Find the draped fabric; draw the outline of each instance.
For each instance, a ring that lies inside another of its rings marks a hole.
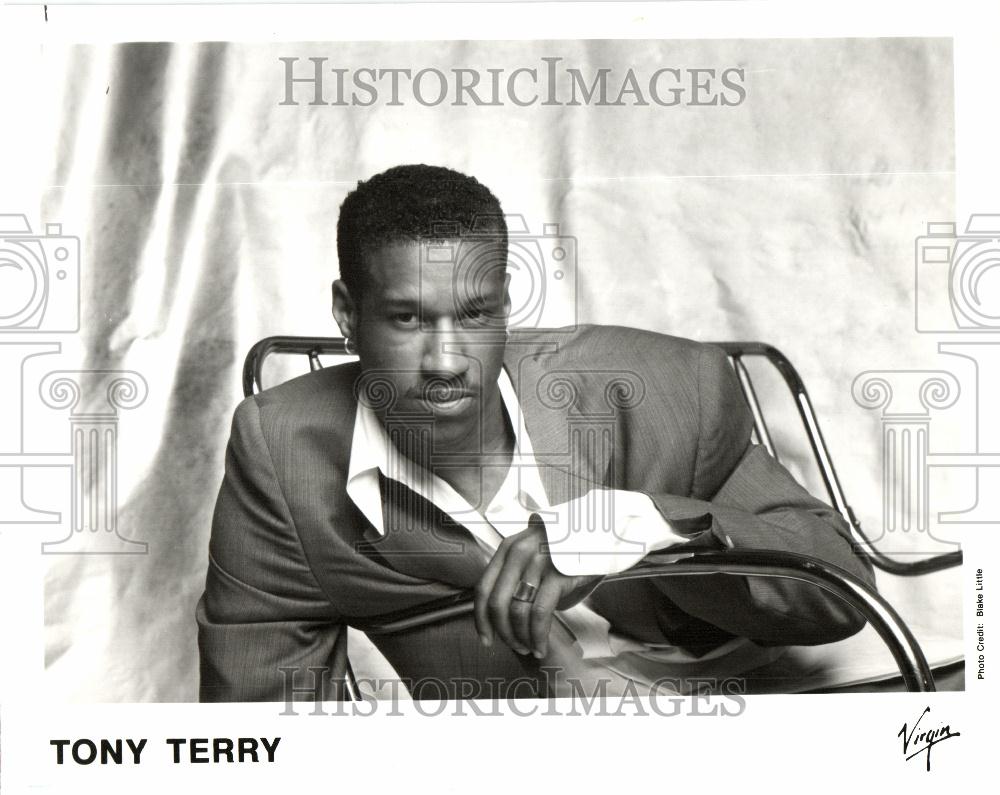
[[[45,591],[46,665],[57,698],[118,701],[183,701],[197,698],[194,607],[204,583],[210,523],[244,354],[255,340],[273,334],[336,335],[328,286],[337,273],[336,222],[339,204],[359,180],[398,163],[438,163],[474,175],[498,194],[505,211],[525,219],[514,274],[519,323],[591,322],[630,325],[703,340],[764,340],[781,348],[798,366],[809,388],[847,493],[862,522],[889,552],[940,552],[947,548],[924,532],[882,532],[882,431],[877,413],[855,404],[850,387],[858,374],[869,369],[940,367],[933,344],[914,331],[914,241],[928,221],[952,219],[954,182],[951,46],[945,39],[410,42],[135,44],[49,48],[43,80],[56,129],[39,217],[80,238],[80,327],[57,356],[24,371],[25,379],[56,369],[139,372],[149,392],[142,403],[117,414],[117,533],[146,545],[145,554],[49,555]],[[614,104],[422,104],[409,94],[395,105],[384,92],[372,105],[310,104],[312,88],[295,83],[296,104],[286,104],[285,58],[295,58],[296,76],[310,75],[310,58],[326,58],[325,69],[474,69],[542,69],[555,56],[588,78],[610,68],[615,96],[626,69],[646,77],[662,68],[743,69],[746,98],[734,105]],[[956,572],[909,580],[882,576],[879,586],[911,625],[933,660],[959,655],[961,637]],[[892,672],[892,661],[870,630],[843,645],[801,652],[803,670],[854,678]],[[46,540],[57,541],[68,533],[70,483],[27,470],[24,502],[64,514],[63,525],[41,527]],[[822,488],[788,422],[774,430],[784,462],[819,497]],[[570,254],[563,279],[532,286],[531,256],[547,256],[557,236]],[[54,448],[66,450],[67,415],[53,412],[47,421]],[[958,510],[947,484],[932,484],[932,510]],[[771,378],[760,390],[763,400],[780,400],[779,382]]]

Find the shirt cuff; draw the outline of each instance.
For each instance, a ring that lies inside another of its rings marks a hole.
[[[646,493],[619,490],[595,489],[580,497],[541,512],[553,564],[558,571],[567,576],[608,575],[627,570],[650,553],[690,542],[690,538],[677,531],[660,513]]]

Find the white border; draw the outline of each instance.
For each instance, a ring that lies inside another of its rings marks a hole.
[[[13,793],[47,782],[54,793],[94,788],[110,792],[234,790],[260,792],[299,787],[420,791],[533,792],[545,785],[583,792],[681,786],[824,790],[890,785],[917,792],[996,780],[998,761],[988,746],[992,731],[986,701],[1000,672],[983,686],[969,677],[966,692],[935,695],[778,696],[750,699],[744,716],[731,720],[654,719],[410,719],[280,718],[270,705],[150,705],[78,706],[46,705],[40,671],[41,584],[38,568],[11,564],[37,542],[3,537],[0,598],[27,606],[4,629],[6,654],[13,646],[36,651],[4,662],[2,784]],[[1000,116],[998,112],[996,55],[1000,50],[1000,3],[859,3],[713,2],[703,3],[463,4],[296,6],[49,6],[47,23],[39,6],[0,7],[0,36],[5,52],[0,88],[22,108],[44,99],[32,95],[29,79],[47,44],[149,40],[329,41],[430,39],[735,38],[942,36],[954,38],[956,102],[957,218],[972,212],[1000,212]],[[234,735],[280,734],[286,738],[281,764],[270,770],[151,765],[136,771],[89,768],[59,771],[48,765],[48,736],[146,736],[160,748],[165,736],[211,736],[216,733]],[[900,762],[895,731],[927,703],[966,736],[935,750],[935,771]],[[964,583],[978,565],[987,570],[991,603],[996,593],[997,527],[966,533]],[[28,172],[11,171],[11,154],[25,151],[4,144],[0,151],[0,182],[30,189]],[[968,651],[974,642],[971,600],[967,600],[964,631]],[[12,131],[30,139],[30,124]]]

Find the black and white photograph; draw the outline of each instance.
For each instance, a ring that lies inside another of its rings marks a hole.
[[[5,121],[0,174],[0,356],[4,417],[0,440],[0,556],[5,634],[0,701],[0,782],[12,791],[270,790],[315,780],[332,760],[348,785],[451,791],[557,785],[587,792],[655,783],[648,762],[668,748],[687,779],[791,789],[806,771],[840,790],[858,775],[920,791],[988,780],[988,600],[1000,512],[1000,212],[993,80],[997,11],[973,2],[962,20],[937,21],[944,5],[683,2],[225,6],[4,6]]]

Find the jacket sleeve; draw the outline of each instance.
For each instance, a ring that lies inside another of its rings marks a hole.
[[[311,570],[278,481],[262,430],[259,409],[253,398],[246,399],[236,410],[225,460],[225,473],[214,512],[205,591],[197,606],[198,639],[200,656],[200,700],[205,701],[281,701],[337,697],[346,662],[346,633]]]
[[[752,417],[723,351],[706,345],[700,356],[698,380],[700,409],[698,449],[692,495],[649,494],[662,516],[674,526],[686,528],[687,535],[697,529],[720,547],[793,552],[812,556],[839,567],[874,585],[872,567],[864,556],[854,553],[847,524],[835,510],[810,495],[762,446],[750,444]],[[655,586],[685,612],[735,635],[746,637],[762,645],[812,645],[831,642],[856,634],[865,624],[864,619],[838,598],[811,584],[776,578],[710,575],[655,579]]]

